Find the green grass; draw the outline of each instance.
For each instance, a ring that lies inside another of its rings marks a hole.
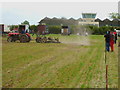
[[[29,88],[40,88],[44,87],[49,88],[105,88],[105,70],[104,49],[104,40],[103,36],[97,35],[93,35],[86,37],[82,36],[70,35],[72,36],[51,35],[47,35],[50,36],[55,37],[59,37],[61,41],[63,40],[71,42],[71,41],[75,42],[74,41],[79,38],[80,39],[76,41],[82,43],[84,43],[79,40],[83,40],[86,38],[88,39],[89,43],[88,45],[78,45],[71,43],[67,44],[63,43],[36,43],[34,40],[29,43],[10,43],[6,42],[6,38],[3,38],[3,42],[2,65],[3,72],[2,73],[3,87],[24,88],[24,87]],[[117,58],[118,52],[117,45],[115,45],[115,52],[111,52],[107,53],[108,74],[109,89],[110,88],[117,88],[118,86],[118,56]]]

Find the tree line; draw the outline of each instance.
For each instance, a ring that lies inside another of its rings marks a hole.
[[[69,25],[69,27],[71,34],[76,34],[77,31],[82,31],[86,29],[88,31],[92,33],[90,34],[98,35],[102,35],[106,33],[108,31],[114,31],[114,29],[116,29],[120,30],[120,27],[105,26],[100,27],[94,26],[89,26],[87,25],[83,27],[84,26],[74,25]],[[61,25],[47,25],[47,29],[50,34],[60,34],[61,32]],[[37,26],[39,25],[30,25],[29,30],[30,28],[32,34],[32,31],[37,32]],[[16,27],[16,28],[19,26],[15,25],[15,27],[13,24],[11,27],[11,31],[13,27],[15,28]]]

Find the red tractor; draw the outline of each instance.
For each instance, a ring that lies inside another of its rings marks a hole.
[[[8,36],[7,41],[10,42],[14,42],[18,40],[22,43],[29,42],[30,42],[31,38],[30,34],[28,33],[29,31],[27,30],[29,30],[27,25],[19,25],[18,30],[15,31],[14,29],[13,32],[9,33]]]

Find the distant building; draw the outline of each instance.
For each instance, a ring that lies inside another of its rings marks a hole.
[[[70,25],[77,25],[78,23],[78,21],[73,18],[68,19],[61,17],[63,18],[54,18],[56,17],[52,18],[45,17],[45,18],[41,20],[38,22],[40,26],[42,23],[46,23],[46,25],[61,25],[61,24],[69,26]]]
[[[68,26],[62,26],[61,33],[63,35],[70,35],[70,30]]]
[[[82,17],[83,18],[79,19],[79,23],[77,24],[82,25],[92,25],[99,26],[99,22],[95,22],[96,13],[82,13]]]
[[[62,25],[60,24],[68,26],[73,25],[91,25],[100,27],[103,26],[107,26],[120,27],[120,19],[115,19],[111,20],[106,18],[107,19],[102,20],[98,18],[96,20],[96,13],[82,13],[82,18],[77,19],[77,20],[73,18],[68,19],[64,18],[57,18],[53,17],[55,18],[51,18],[45,17],[44,19],[40,20],[39,25],[42,25],[40,24],[45,23],[47,25]],[[119,3],[119,8],[120,6],[120,1]],[[119,14],[120,12],[120,7],[119,9]]]
[[[42,35],[46,34],[46,25],[39,25],[37,26],[38,34],[38,35]]]
[[[120,19],[116,19],[110,20],[106,18],[107,19],[101,20],[98,18],[94,21],[96,22],[100,22],[99,23],[100,28],[102,26],[107,26],[120,27]]]

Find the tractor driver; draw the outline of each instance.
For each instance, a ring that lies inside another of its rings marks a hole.
[[[22,28],[22,32],[20,33],[25,34],[25,32],[24,28]]]

